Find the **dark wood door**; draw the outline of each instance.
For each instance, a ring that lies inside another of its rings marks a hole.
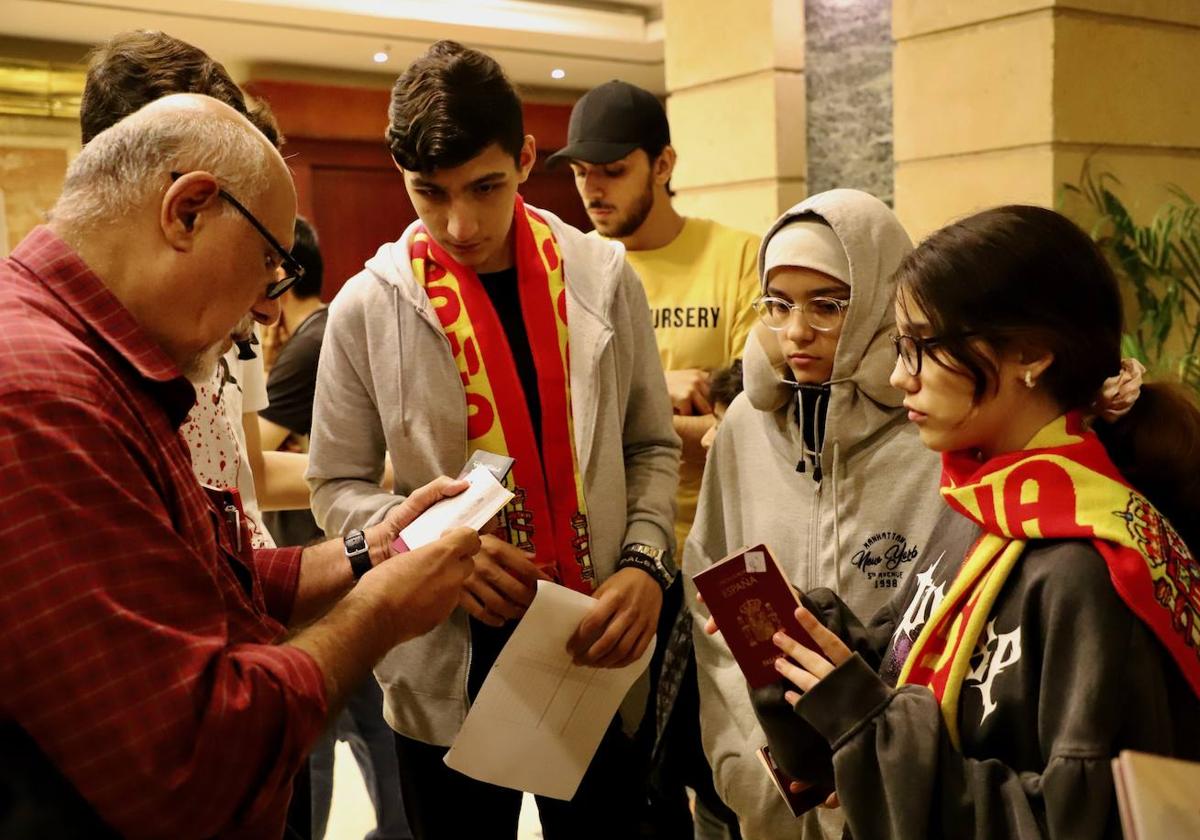
[[[325,268],[321,298],[330,300],[347,280],[363,268],[364,262],[376,252],[381,244],[395,240],[416,216],[405,191],[402,178],[382,143],[350,140],[321,140],[301,138],[289,141],[283,151],[294,174],[301,213],[312,221],[318,231]]]
[[[382,244],[396,240],[416,216],[407,196],[400,173],[394,169],[355,168],[338,166],[314,166],[312,174],[313,206],[313,221],[319,233],[325,265],[325,278],[321,296],[328,301],[347,280],[362,269],[366,260],[373,256]]]

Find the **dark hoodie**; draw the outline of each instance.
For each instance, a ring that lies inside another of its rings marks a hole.
[[[1093,840],[1122,837],[1110,763],[1125,748],[1197,760],[1200,756],[1200,704],[1166,650],[1116,594],[1104,560],[1090,543],[1074,540],[1032,541],[999,595],[963,686],[959,707],[960,751],[951,744],[935,696],[924,686],[893,687],[912,644],[955,578],[964,557],[980,533],[976,525],[947,506],[930,547],[900,593],[864,627],[830,590],[808,594],[820,618],[857,652],[801,699],[796,711],[832,745],[836,784],[847,822],[847,835],[857,840],[922,840],[947,837]]]

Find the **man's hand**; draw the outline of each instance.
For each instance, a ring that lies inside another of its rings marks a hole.
[[[363,590],[390,615],[397,643],[425,634],[447,619],[460,600],[464,584],[473,571],[473,557],[480,549],[479,535],[469,528],[459,527],[448,531],[438,540],[415,550],[392,556],[364,575],[357,588]]]
[[[644,653],[655,633],[663,598],[662,588],[650,575],[637,568],[626,568],[617,571],[597,589],[594,596],[598,602],[580,624],[567,645],[577,664],[596,667],[617,668],[633,663]]]
[[[534,564],[532,555],[489,533],[481,538],[481,547],[474,559],[474,573],[467,579],[459,602],[466,612],[485,624],[499,628],[505,621],[521,618],[536,595],[537,580],[550,578]]]
[[[469,486],[468,482],[441,476],[414,491],[400,504],[390,509],[382,522],[364,530],[372,564],[377,565],[394,553],[390,546],[403,529],[410,524],[429,507],[445,498],[455,496],[464,491]]]
[[[713,410],[709,401],[709,387],[711,376],[710,371],[699,369],[683,369],[665,371],[666,382],[674,413],[681,415],[694,415],[711,414]]]

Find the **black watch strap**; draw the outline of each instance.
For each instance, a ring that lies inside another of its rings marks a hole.
[[[343,541],[345,555],[349,562],[355,581],[360,580],[372,567],[369,550],[364,532],[360,529],[353,529],[344,536]]]
[[[673,583],[676,576],[675,571],[669,561],[667,553],[659,548],[637,544],[631,544],[624,547],[617,564],[618,569],[634,567],[640,569],[651,576],[665,590]]]

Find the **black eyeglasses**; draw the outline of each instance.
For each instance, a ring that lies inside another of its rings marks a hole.
[[[305,272],[303,267],[275,238],[260,221],[226,190],[219,187],[218,194],[246,219],[277,253],[280,260],[280,265],[285,275],[267,286],[266,298],[273,300],[278,298],[304,276]],[[185,173],[171,172],[171,178],[173,182],[179,179]]]
[[[937,362],[937,357],[931,351],[942,345],[951,336],[936,336],[924,338],[902,334],[892,335],[892,340],[896,348],[897,354],[903,363],[906,371],[911,376],[918,376],[922,368],[923,357],[927,354]],[[969,338],[978,334],[972,332],[956,333],[953,338]]]

